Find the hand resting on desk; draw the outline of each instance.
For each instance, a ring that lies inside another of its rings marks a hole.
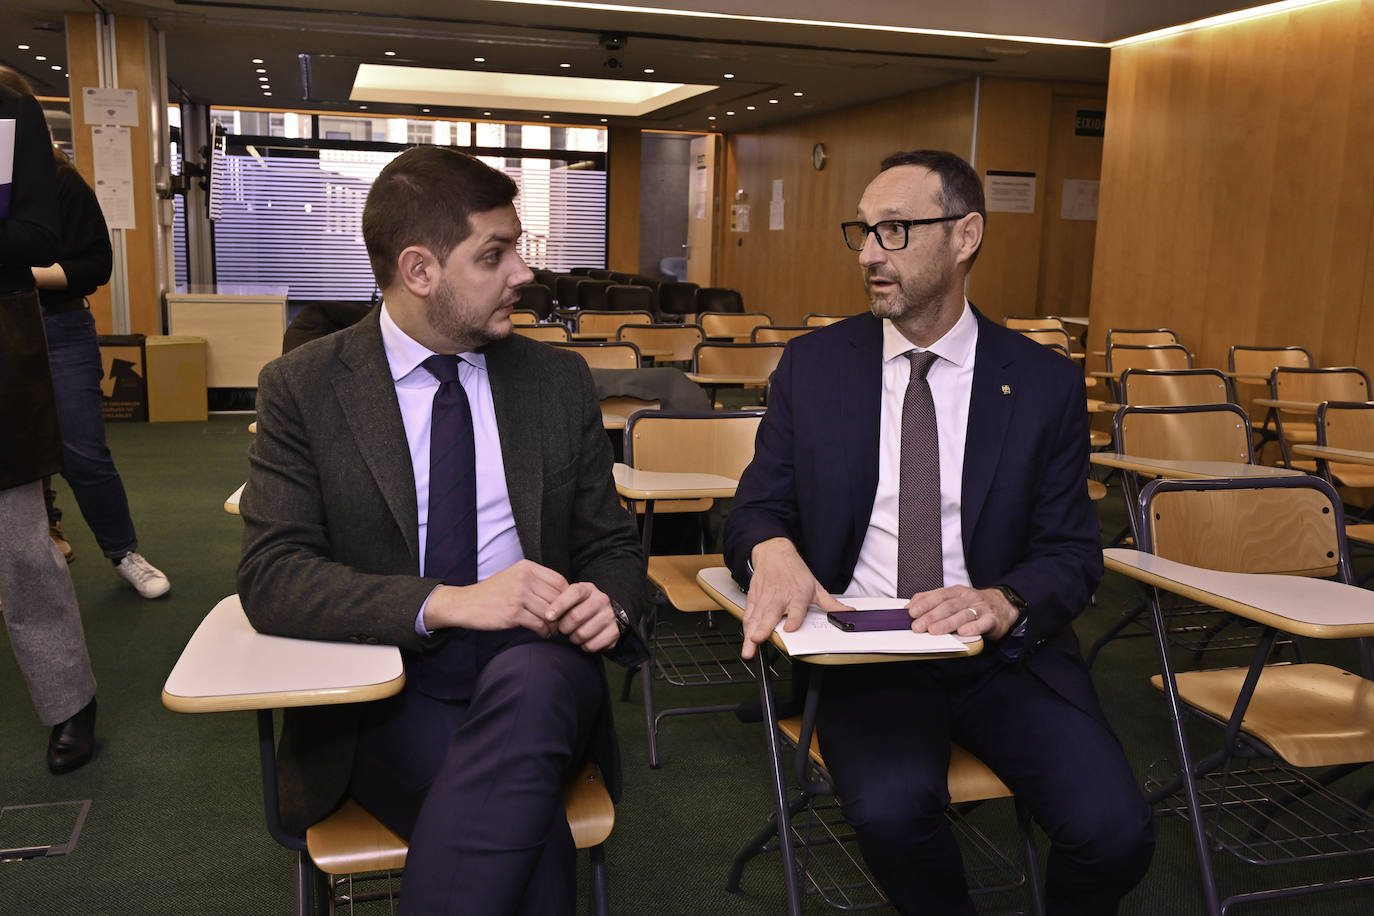
[[[913,616],[913,631],[941,635],[953,632],[965,637],[980,636],[992,639],[1000,639],[1014,626],[1019,616],[1019,610],[1010,603],[999,588],[977,590],[967,586],[955,585],[916,594],[906,605]]]
[[[798,630],[806,616],[808,607],[814,604],[826,612],[853,610],[832,597],[817,581],[789,539],[773,538],[756,544],[751,553],[753,572],[746,603],[743,625],[744,640],[741,655],[745,659],[753,658],[758,645],[769,639],[780,621],[786,616],[785,631]]]
[[[560,573],[523,558],[504,570],[471,586],[439,586],[433,593],[424,611],[424,626],[430,630],[448,627],[461,627],[473,630],[496,630],[524,627],[546,638],[558,631],[588,652],[598,652],[614,646],[619,637],[619,629],[609,598],[592,584],[584,582],[569,584]]]

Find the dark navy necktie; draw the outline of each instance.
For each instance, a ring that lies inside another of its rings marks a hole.
[[[459,356],[435,355],[424,360],[422,364],[440,383],[432,404],[428,506],[424,574],[454,586],[472,585],[477,581],[478,533],[474,428],[470,404],[459,378]],[[475,633],[457,628],[448,631],[446,640],[437,648],[410,656],[410,676],[415,689],[431,697],[452,700],[468,700],[476,673]]]

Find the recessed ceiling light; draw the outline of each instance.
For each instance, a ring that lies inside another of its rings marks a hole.
[[[708,116],[708,120],[710,121],[714,121],[717,119],[716,116]]]
[[[61,65],[50,65],[50,69],[57,71],[61,71],[63,69]]]
[[[256,78],[259,80],[257,81],[264,82],[269,82],[269,78],[265,76],[260,76]]]
[[[489,117],[492,115],[491,111],[484,111],[483,114],[484,117]]]
[[[601,118],[599,119],[601,123],[607,123],[609,119],[605,118]]]
[[[35,55],[35,59],[38,61],[46,61],[48,58],[44,55]]]
[[[361,110],[367,110],[368,106],[366,105],[361,105],[359,106]]]
[[[548,114],[544,114],[543,117],[545,119],[550,119],[552,115]]]
[[[748,107],[747,105],[747,110],[751,111],[756,110],[756,106],[750,105]]]
[[[30,45],[26,44],[18,44],[17,47],[20,50],[30,50]]]
[[[656,72],[654,68],[646,68],[642,71],[646,74],[652,74]]]
[[[264,96],[272,96],[272,92],[268,91],[263,92]]]
[[[733,116],[735,115],[735,111],[727,111],[727,115],[729,116]]]
[[[793,94],[794,97],[801,97],[805,94],[801,91],[795,91]]]
[[[385,56],[394,57],[397,52],[393,50],[388,50],[384,52]]]
[[[724,73],[722,78],[728,79],[732,79],[734,78],[734,74],[732,73]]]
[[[428,113],[432,110],[429,108],[422,108],[422,113]]]
[[[560,62],[560,68],[571,68],[572,64],[569,62]]]
[[[263,84],[260,88],[265,91],[271,89],[271,86],[268,84]]]
[[[250,61],[254,64],[262,64],[264,61],[260,59],[255,58]]]
[[[771,104],[779,104],[779,100],[777,99],[770,99],[769,102]]]
[[[267,70],[263,68],[258,68],[254,71],[259,74],[263,74],[267,73]]]
[[[487,60],[483,57],[474,57],[473,60],[477,63],[483,63]]]

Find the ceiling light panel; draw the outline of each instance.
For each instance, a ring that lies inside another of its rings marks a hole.
[[[471,107],[496,104],[498,108],[638,117],[719,87],[708,85],[499,73],[383,65],[363,63],[358,68],[350,97],[354,101],[363,101]]]

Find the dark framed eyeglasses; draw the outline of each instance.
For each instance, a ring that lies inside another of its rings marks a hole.
[[[879,246],[884,250],[895,251],[904,249],[908,243],[910,227],[960,220],[969,214],[965,213],[924,219],[901,219],[883,220],[871,225],[861,221],[851,221],[840,223],[847,246],[854,251],[862,251],[868,235],[872,233],[877,238]]]

